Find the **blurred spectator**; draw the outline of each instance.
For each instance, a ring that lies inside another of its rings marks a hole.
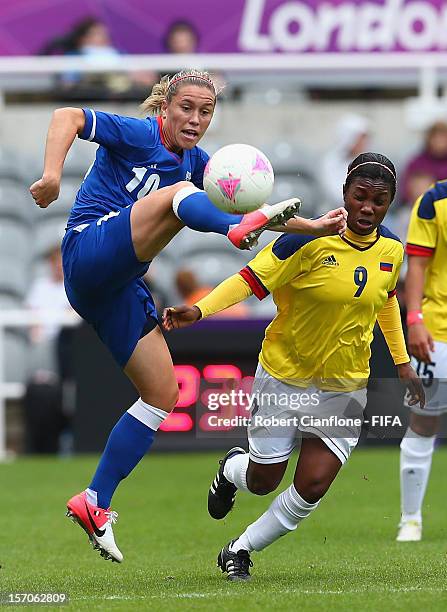
[[[40,342],[51,341],[55,340],[61,328],[60,324],[54,321],[54,315],[66,311],[72,311],[71,307],[66,296],[63,279],[62,257],[59,243],[50,248],[45,257],[47,264],[47,268],[45,274],[36,278],[32,284],[28,293],[25,299],[25,306],[40,313],[44,321],[42,325],[30,328],[30,339],[32,343],[36,344]]]
[[[95,55],[104,57],[109,56],[115,57],[120,52],[113,46],[108,29],[105,24],[95,18],[89,17],[75,25],[69,36],[71,40],[72,48],[67,50],[68,53],[78,53],[82,55]]]
[[[175,54],[194,54],[199,52],[200,37],[198,31],[193,24],[185,20],[179,20],[170,24],[163,39],[163,46],[166,53]],[[224,89],[226,80],[224,74],[213,71],[213,78],[219,89]]]
[[[198,32],[190,22],[184,21],[175,21],[169,27],[164,38],[163,45],[167,53],[178,54],[192,54],[198,52],[199,42],[199,36]]]
[[[412,208],[417,198],[426,191],[435,180],[434,176],[425,170],[421,169],[415,171],[408,177],[407,181],[406,190],[408,199],[402,202],[395,210],[391,209],[386,221],[386,226],[404,242],[406,241],[407,232]]]
[[[401,188],[401,201],[407,203],[413,203],[412,183],[414,175],[430,177],[428,185],[435,181],[442,180],[447,178],[447,119],[445,120],[438,120],[431,125],[426,132],[422,150],[408,161],[402,173]],[[427,183],[418,194],[419,195],[426,189]]]
[[[45,274],[35,279],[25,300],[26,307],[39,313],[43,319],[43,324],[30,328],[31,351],[29,357],[31,371],[23,401],[26,438],[26,449],[28,453],[55,453],[62,450],[61,442],[70,437],[70,419],[73,406],[68,406],[66,400],[66,371],[65,362],[70,359],[71,354],[71,328],[62,328],[61,324],[54,320],[56,315],[72,310],[65,293],[60,243],[50,248],[45,257],[47,265]]]
[[[190,306],[194,305],[196,302],[208,294],[214,288],[210,286],[205,286],[200,284],[197,277],[193,271],[186,268],[178,269],[175,279],[176,287],[184,303]],[[213,318],[246,318],[250,316],[249,308],[246,304],[240,303],[232,306],[223,311],[213,315]]]
[[[195,274],[192,270],[185,268],[181,268],[176,272],[175,280],[176,288],[184,303],[190,306],[194,304],[210,292],[213,288],[213,287],[200,284]]]
[[[93,55],[105,57],[118,55],[119,51],[113,46],[109,32],[105,24],[93,17],[88,17],[74,25],[72,29],[64,36],[57,37],[49,41],[40,51],[40,55]]]
[[[321,172],[319,172],[324,199],[324,204],[320,212],[342,205],[343,199],[343,187],[346,176],[346,168],[352,160],[361,153],[369,149],[369,122],[365,117],[353,114],[349,114],[342,117],[337,123],[335,129],[333,146],[323,158]]]
[[[77,23],[65,36],[52,39],[39,53],[43,55],[50,55],[55,54],[88,56],[93,61],[99,61],[104,65],[108,60],[116,58],[121,52],[113,45],[109,31],[106,25],[95,17],[88,17]],[[114,91],[126,91],[134,86],[147,87],[155,82],[157,75],[151,71],[136,71],[123,74],[118,73],[88,74],[83,75],[75,72],[65,73],[61,79],[63,85],[69,88],[79,85],[102,86]]]

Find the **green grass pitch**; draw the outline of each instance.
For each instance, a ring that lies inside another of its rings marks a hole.
[[[322,610],[447,610],[447,538],[446,490],[447,452],[442,448],[435,454],[425,507],[424,539],[420,544],[394,542],[399,512],[398,449],[356,451],[317,511],[294,532],[261,553],[254,553],[251,583],[228,583],[214,564],[221,546],[238,534],[266,508],[275,494],[263,498],[239,493],[235,509],[225,521],[214,522],[206,513],[206,491],[216,469],[217,454],[166,454],[149,456],[119,489],[114,499],[114,508],[121,514],[114,533],[126,559],[122,565],[104,561],[91,548],[83,531],[64,517],[66,499],[86,486],[97,461],[94,457],[59,460],[50,458],[18,460],[9,464],[0,464],[1,502],[0,565],[0,592],[67,592],[71,603],[64,609],[83,610],[211,610],[215,611]]]

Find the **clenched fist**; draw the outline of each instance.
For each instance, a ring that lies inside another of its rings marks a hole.
[[[37,205],[42,208],[48,207],[50,203],[54,201],[58,198],[60,190],[60,178],[48,177],[44,175],[41,179],[32,184],[30,188],[30,192]]]

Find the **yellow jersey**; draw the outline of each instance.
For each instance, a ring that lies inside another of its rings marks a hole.
[[[430,258],[426,271],[422,307],[424,322],[435,340],[447,343],[447,180],[438,182],[417,200],[412,210],[407,239],[406,251],[408,255],[424,256]]]
[[[319,237],[289,234],[284,234],[264,248],[240,273],[250,286],[254,294],[260,299],[271,293],[277,308],[277,314],[266,330],[259,359],[265,370],[276,378],[300,387],[308,387],[311,383],[324,390],[344,391],[365,387],[369,374],[370,345],[377,316],[389,297],[394,296],[404,251],[400,239],[383,226],[379,226],[375,235],[362,237],[347,231],[344,237],[336,236]]]

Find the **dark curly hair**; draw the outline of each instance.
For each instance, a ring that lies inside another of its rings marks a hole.
[[[393,201],[396,191],[396,172],[394,164],[385,156],[379,153],[367,152],[359,155],[349,164],[344,188],[344,192],[348,188],[354,178],[361,177],[375,179],[380,179],[390,187],[391,197]]]

